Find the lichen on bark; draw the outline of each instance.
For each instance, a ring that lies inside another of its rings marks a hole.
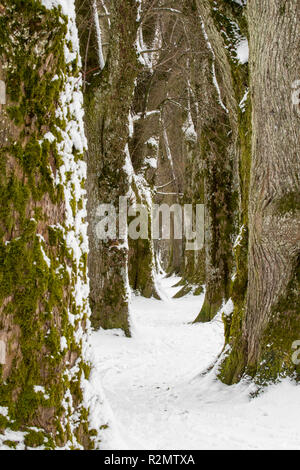
[[[1,141],[1,165],[0,188],[2,203],[0,218],[0,297],[1,305],[0,336],[6,345],[6,363],[1,366],[0,404],[7,410],[6,417],[2,415],[0,427],[5,439],[5,428],[20,431],[20,442],[16,446],[53,448],[60,445],[69,448],[88,447],[91,443],[88,427],[88,411],[83,405],[83,380],[89,373],[89,365],[82,355],[89,312],[87,295],[88,287],[86,272],[87,243],[84,216],[85,204],[83,151],[84,139],[82,122],[74,110],[75,101],[80,95],[80,81],[76,33],[72,17],[65,15],[59,6],[48,9],[38,0],[28,2],[8,0],[5,4],[5,13],[0,16],[0,75],[7,85],[7,105],[1,107],[0,137]],[[81,142],[73,140],[76,131]]]
[[[298,16],[297,1],[286,2],[283,15],[280,3],[273,4],[266,8],[264,2],[256,0],[248,3],[247,12],[250,46],[250,93],[252,110],[251,163],[251,176],[249,188],[248,211],[248,221],[249,239],[247,263],[244,263],[243,274],[239,281],[245,287],[237,300],[228,337],[230,349],[221,366],[220,378],[227,383],[236,382],[246,375],[252,376],[259,385],[273,382],[285,375],[299,378],[299,368],[292,361],[292,342],[300,332],[297,326],[299,313],[299,206],[293,194],[299,194],[299,140],[296,134],[300,119],[285,86],[297,78],[299,69],[297,57],[298,51],[294,38],[299,35],[299,23],[294,20]],[[245,285],[241,279],[247,279]],[[250,164],[245,162],[245,168]]]

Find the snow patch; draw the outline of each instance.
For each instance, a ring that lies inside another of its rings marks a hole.
[[[7,417],[8,415],[8,407],[6,407],[0,406],[0,414],[3,416]]]
[[[226,303],[222,308],[221,310],[222,312],[225,316],[229,316],[233,313],[234,309],[234,305],[232,299],[229,299]]]
[[[244,64],[248,62],[249,58],[249,49],[248,40],[245,38],[238,43],[236,50],[237,56],[238,61],[242,64]]]
[[[249,91],[248,87],[247,90],[246,90],[244,95],[240,103],[239,102],[239,107],[243,113],[245,112],[247,99],[248,99]]]

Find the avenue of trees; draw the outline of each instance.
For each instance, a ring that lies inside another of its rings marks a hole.
[[[10,429],[24,433],[27,447],[97,448],[102,430],[90,428],[88,403],[85,398],[91,364],[86,351],[90,328],[121,328],[130,337],[129,288],[143,296],[159,298],[154,275],[162,264],[167,273],[181,276],[179,295],[202,293],[205,285],[205,302],[195,322],[209,322],[228,303],[233,307],[224,309],[225,346],[218,360],[218,378],[229,386],[246,377],[262,386],[286,376],[299,380],[300,368],[293,360],[293,343],[300,339],[300,192],[299,85],[299,0],[127,0],[0,0],[0,76],[1,84],[0,125],[0,196],[0,343],[5,346],[0,373],[0,432]],[[99,204],[112,202],[118,212],[120,195],[146,207],[150,215],[152,203],[205,204],[205,242],[202,250],[189,251],[184,240],[131,240],[125,232],[123,239],[99,240],[96,231]]]

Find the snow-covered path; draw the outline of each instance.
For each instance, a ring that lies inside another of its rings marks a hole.
[[[198,376],[217,357],[223,346],[223,326],[219,317],[209,324],[191,324],[201,307],[204,298],[190,295],[180,299],[171,299],[178,289],[173,287],[177,278],[160,279],[163,301],[133,297],[132,306],[132,316],[134,324],[133,337],[128,339],[118,330],[102,331],[92,334],[92,346],[95,359],[95,368],[92,374],[94,385],[101,379],[105,394],[115,417],[113,427],[115,432],[114,439],[105,439],[103,445],[106,449],[126,448],[131,449],[190,449],[227,449],[300,448],[300,388],[288,382],[272,387],[264,394],[254,400],[249,399],[249,390],[246,385],[226,386],[215,380],[212,373],[204,377]]]

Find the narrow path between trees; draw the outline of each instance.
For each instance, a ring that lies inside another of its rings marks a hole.
[[[215,360],[223,346],[223,326],[220,316],[208,324],[191,324],[201,307],[203,296],[187,296],[181,299],[171,299],[179,289],[172,287],[178,279],[174,278],[159,279],[160,287],[164,300],[146,299],[134,296],[132,300],[133,337],[128,339],[118,330],[102,331],[92,334],[92,344],[96,366],[91,378],[95,386],[100,379],[107,399],[114,414],[117,438],[102,443],[105,448],[111,450],[118,448],[133,449],[227,449],[300,448],[300,389],[287,381],[271,388],[255,400],[249,400],[249,388],[242,384],[229,387],[215,380],[213,373],[201,378],[200,373]]]

